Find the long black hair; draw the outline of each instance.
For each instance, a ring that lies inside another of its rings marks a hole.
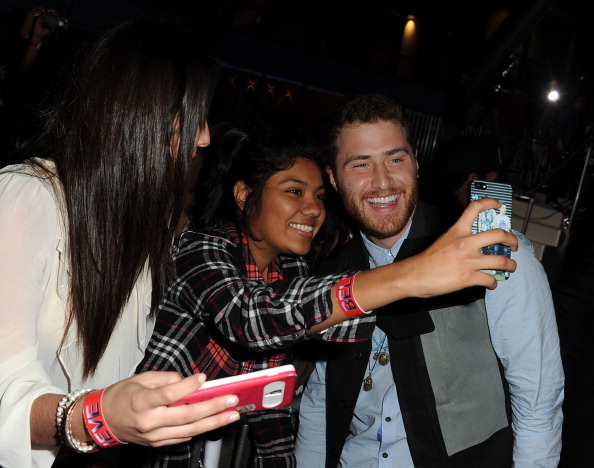
[[[190,34],[160,23],[144,21],[131,21],[113,28],[104,34],[85,55],[71,87],[63,99],[49,114],[38,148],[44,156],[54,160],[62,192],[68,232],[68,257],[71,277],[67,329],[75,323],[84,354],[83,372],[86,377],[94,372],[136,282],[147,265],[152,278],[152,312],[158,306],[171,270],[170,248],[176,224],[182,208],[186,173],[195,149],[195,137],[198,129],[204,129],[218,71],[216,64]],[[180,145],[171,145],[174,134]]]

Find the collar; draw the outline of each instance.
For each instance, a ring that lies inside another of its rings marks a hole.
[[[369,255],[370,266],[373,268],[389,264],[393,262],[406,238],[408,238],[412,223],[408,223],[407,227],[401,236],[390,249],[385,249],[372,242],[362,231],[361,236],[364,245]]]
[[[249,243],[245,234],[241,231],[237,230],[235,236],[233,236],[233,240],[237,243],[241,245],[243,252],[246,269],[246,276],[251,280],[263,281],[263,277],[262,274],[258,268],[255,260],[249,247]],[[271,283],[283,279],[281,268],[281,262],[279,256],[276,256],[268,267],[268,278],[267,283]]]

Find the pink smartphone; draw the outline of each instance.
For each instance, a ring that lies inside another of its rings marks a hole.
[[[239,401],[236,410],[241,413],[290,405],[292,401],[297,373],[293,365],[285,365],[279,367],[271,368],[246,374],[207,381],[199,389],[169,406],[177,406],[199,402],[223,395],[238,395]]]

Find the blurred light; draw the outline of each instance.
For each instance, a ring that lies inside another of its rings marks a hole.
[[[557,90],[553,89],[554,90],[550,90],[547,95],[547,98],[549,102],[556,102],[559,100],[560,96],[559,92]]]
[[[405,40],[412,40],[412,39],[415,35],[416,30],[416,26],[415,22],[416,18],[412,15],[408,15],[407,17],[407,21],[404,28],[404,33],[403,35]]]
[[[257,81],[258,83],[257,79],[254,79],[248,78],[248,84],[245,90],[247,90],[245,91],[251,90],[255,91],[256,89]]]

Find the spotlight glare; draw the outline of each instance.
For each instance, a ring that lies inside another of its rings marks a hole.
[[[547,96],[548,101],[553,102],[554,102],[558,101],[560,96],[558,91],[556,90],[550,90]]]

